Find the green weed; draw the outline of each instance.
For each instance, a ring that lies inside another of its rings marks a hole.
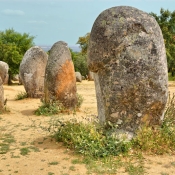
[[[81,106],[84,100],[83,96],[77,93],[77,101],[76,108],[78,108],[78,110]]]
[[[57,101],[53,101],[49,103],[45,103],[43,100],[42,104],[35,112],[36,115],[43,115],[48,116],[57,114],[65,112],[70,112],[69,110],[64,107],[62,103]],[[81,106],[83,102],[83,97],[81,95],[77,94],[77,102],[76,106],[74,110],[76,111],[77,108],[78,110]]]
[[[56,161],[52,161],[54,162],[50,162],[49,165],[58,165],[60,163]]]
[[[49,104],[43,102],[42,104],[35,112],[36,115],[43,115],[48,116],[58,114],[64,111],[65,109],[62,104],[57,102],[53,102]]]
[[[21,100],[27,98],[28,96],[26,92],[20,92],[15,96],[15,100]]]
[[[24,156],[27,155],[28,155],[29,151],[30,152],[29,148],[25,147],[27,148],[21,148],[20,150],[20,154]]]
[[[165,113],[165,116],[161,126],[155,126],[154,128],[150,127],[144,127],[140,129],[137,133],[137,135],[133,140],[133,147],[139,150],[141,150],[151,154],[158,154],[160,155],[166,153],[174,153],[175,151],[175,106],[174,108],[175,101],[175,97],[173,94],[172,99],[169,94],[169,99],[167,105]]]

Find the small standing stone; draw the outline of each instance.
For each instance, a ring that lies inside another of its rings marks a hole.
[[[80,72],[75,72],[76,80],[76,82],[82,82],[82,76]]]
[[[9,77],[8,73],[9,67],[7,63],[2,61],[0,61],[0,76],[3,82],[3,84],[8,84],[8,77]]]
[[[167,63],[164,42],[161,30],[155,19],[148,14],[132,7],[120,6],[108,9],[102,12],[95,21],[91,32],[88,53],[88,66],[91,71],[95,73],[94,76],[95,81],[98,110],[99,116],[102,122],[110,121],[111,122],[117,124],[119,129],[134,133],[141,125],[159,125],[164,116],[164,111],[167,100],[168,92]]]
[[[3,82],[0,76],[0,113],[3,109],[4,105],[4,95]]]
[[[35,98],[39,98],[43,96],[44,90],[44,82],[45,68],[47,63],[48,57],[48,56],[40,47],[36,46],[32,47],[25,53],[25,54],[20,65],[20,72],[19,76],[22,83],[23,84],[28,96],[28,97]]]
[[[48,62],[46,67],[45,80],[45,86],[44,84],[45,92],[45,102],[48,103],[55,101],[61,102],[66,108],[75,108],[76,104],[77,104],[76,87],[76,79],[75,75],[74,66],[71,58],[71,54],[68,47],[66,43],[62,41],[60,41],[55,43],[52,47],[50,51]]]

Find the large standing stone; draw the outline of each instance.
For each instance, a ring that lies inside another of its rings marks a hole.
[[[62,41],[60,41],[55,43],[52,47],[50,51],[48,62],[46,67],[45,84],[45,103],[49,103],[53,101],[58,101],[62,103],[66,108],[73,108],[75,107],[77,102],[76,91],[76,79],[75,75],[74,66],[71,58],[71,54],[68,47],[66,43]]]
[[[44,92],[44,81],[45,69],[47,62],[48,56],[40,47],[36,46],[32,47],[31,47],[25,54],[20,65],[20,75],[19,75],[23,85],[24,85],[25,89],[27,93],[28,97],[35,98],[37,98],[42,97],[42,96]]]
[[[95,21],[91,32],[88,53],[88,66],[91,71],[95,72],[95,82],[99,116],[102,122],[109,121],[118,124],[118,128],[128,131],[132,133],[142,125],[159,125],[164,116],[164,111],[167,100],[168,88],[167,69],[167,65],[164,42],[160,28],[155,19],[146,13],[131,7],[120,6],[108,9],[102,12]]]
[[[2,61],[0,61],[0,76],[2,80],[3,84],[8,84],[8,77],[9,77],[8,73],[9,67],[7,63]]]

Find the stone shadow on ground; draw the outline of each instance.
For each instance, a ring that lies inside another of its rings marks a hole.
[[[34,146],[42,149],[55,149],[59,150],[61,149],[66,151],[66,146],[64,146],[62,142],[56,142],[56,140],[50,136],[45,136],[47,137],[40,137],[34,140]]]

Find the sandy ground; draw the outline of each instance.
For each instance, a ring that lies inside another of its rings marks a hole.
[[[0,138],[5,134],[10,134],[14,136],[15,142],[11,144],[10,149],[6,154],[0,154],[0,175],[54,175],[83,175],[87,174],[87,170],[85,164],[74,164],[73,162],[79,158],[61,144],[56,142],[49,137],[49,133],[41,129],[41,125],[44,126],[50,119],[50,117],[44,116],[38,116],[34,115],[34,112],[38,107],[41,103],[39,99],[25,99],[16,101],[15,97],[19,92],[24,91],[23,85],[16,85],[14,86],[4,86],[5,99],[7,97],[7,105],[10,110],[10,113],[0,115]],[[84,101],[80,111],[76,113],[76,116],[71,115],[63,115],[62,117],[67,119],[76,117],[77,119],[81,119],[83,117],[93,115],[97,115],[96,99],[95,96],[94,82],[83,81],[82,83],[77,83],[78,93],[84,97]],[[175,156],[165,155],[167,156],[144,156],[144,165],[146,168],[146,174],[155,175],[175,175]],[[26,155],[21,155],[20,150],[26,148],[31,151]],[[175,91],[175,84],[171,83],[169,89],[173,94]],[[128,174],[125,172],[118,173],[122,175]]]

